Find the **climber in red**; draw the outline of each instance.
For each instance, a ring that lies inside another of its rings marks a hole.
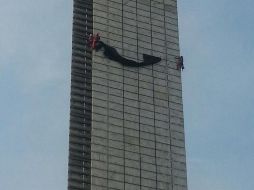
[[[95,49],[97,44],[100,40],[100,37],[98,32],[96,35],[94,35],[90,34],[89,37],[88,41],[89,47],[92,47],[90,48]]]
[[[177,56],[176,59],[176,64],[177,70],[183,70],[184,68],[183,60],[183,56]]]
[[[90,34],[88,40],[88,46],[91,47],[92,47],[93,41],[94,38],[92,34]]]

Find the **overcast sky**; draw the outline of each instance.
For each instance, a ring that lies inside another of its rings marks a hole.
[[[181,52],[185,59],[185,69],[183,73],[183,90],[189,190],[253,190],[254,152],[254,91],[253,86],[254,32],[254,0],[245,0],[240,2],[235,0],[193,0],[179,2],[179,20]],[[71,44],[72,14],[72,0],[0,0],[0,104],[0,190],[60,190],[67,189],[67,172],[70,82]]]

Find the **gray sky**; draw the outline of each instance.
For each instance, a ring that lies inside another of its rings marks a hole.
[[[58,0],[0,0],[0,85],[1,89],[0,100],[0,190],[60,190],[67,189],[67,163],[69,111],[71,44],[72,14],[72,1]]]
[[[252,190],[254,185],[253,177],[254,143],[254,91],[252,87],[253,78],[254,40],[253,33],[254,27],[253,16],[254,1],[248,0],[241,2],[234,0],[193,0],[191,1],[179,1],[179,19],[181,51],[184,56],[186,68],[183,73],[183,89],[186,137],[189,190]],[[0,104],[0,190],[62,190],[67,188],[67,173],[70,81],[72,12],[72,1],[56,0],[0,0]]]
[[[237,190],[241,189],[248,190],[252,190],[254,185],[253,177],[254,163],[253,165],[254,155],[253,147],[254,143],[254,94],[253,83],[254,79],[253,70],[254,50],[253,46],[254,42],[253,32],[254,28],[253,16],[254,1],[248,0],[242,1],[230,0],[194,0],[190,1],[180,1],[179,6],[179,13],[180,37],[181,49],[186,61],[185,63],[186,69],[183,73],[183,92],[184,102],[188,173],[189,190]]]

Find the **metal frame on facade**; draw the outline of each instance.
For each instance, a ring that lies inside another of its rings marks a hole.
[[[71,81],[70,122],[69,145],[68,181],[68,190],[91,190],[91,127],[92,91],[92,53],[87,44],[87,38],[93,29],[93,0],[74,0],[73,13],[73,24],[72,47]]]

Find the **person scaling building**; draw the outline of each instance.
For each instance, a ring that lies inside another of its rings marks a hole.
[[[177,56],[176,59],[176,64],[177,70],[183,70],[184,68],[183,60],[183,56]]]
[[[100,36],[98,32],[96,35],[91,34],[89,35],[88,44],[90,48],[95,49],[97,44],[100,40]]]

